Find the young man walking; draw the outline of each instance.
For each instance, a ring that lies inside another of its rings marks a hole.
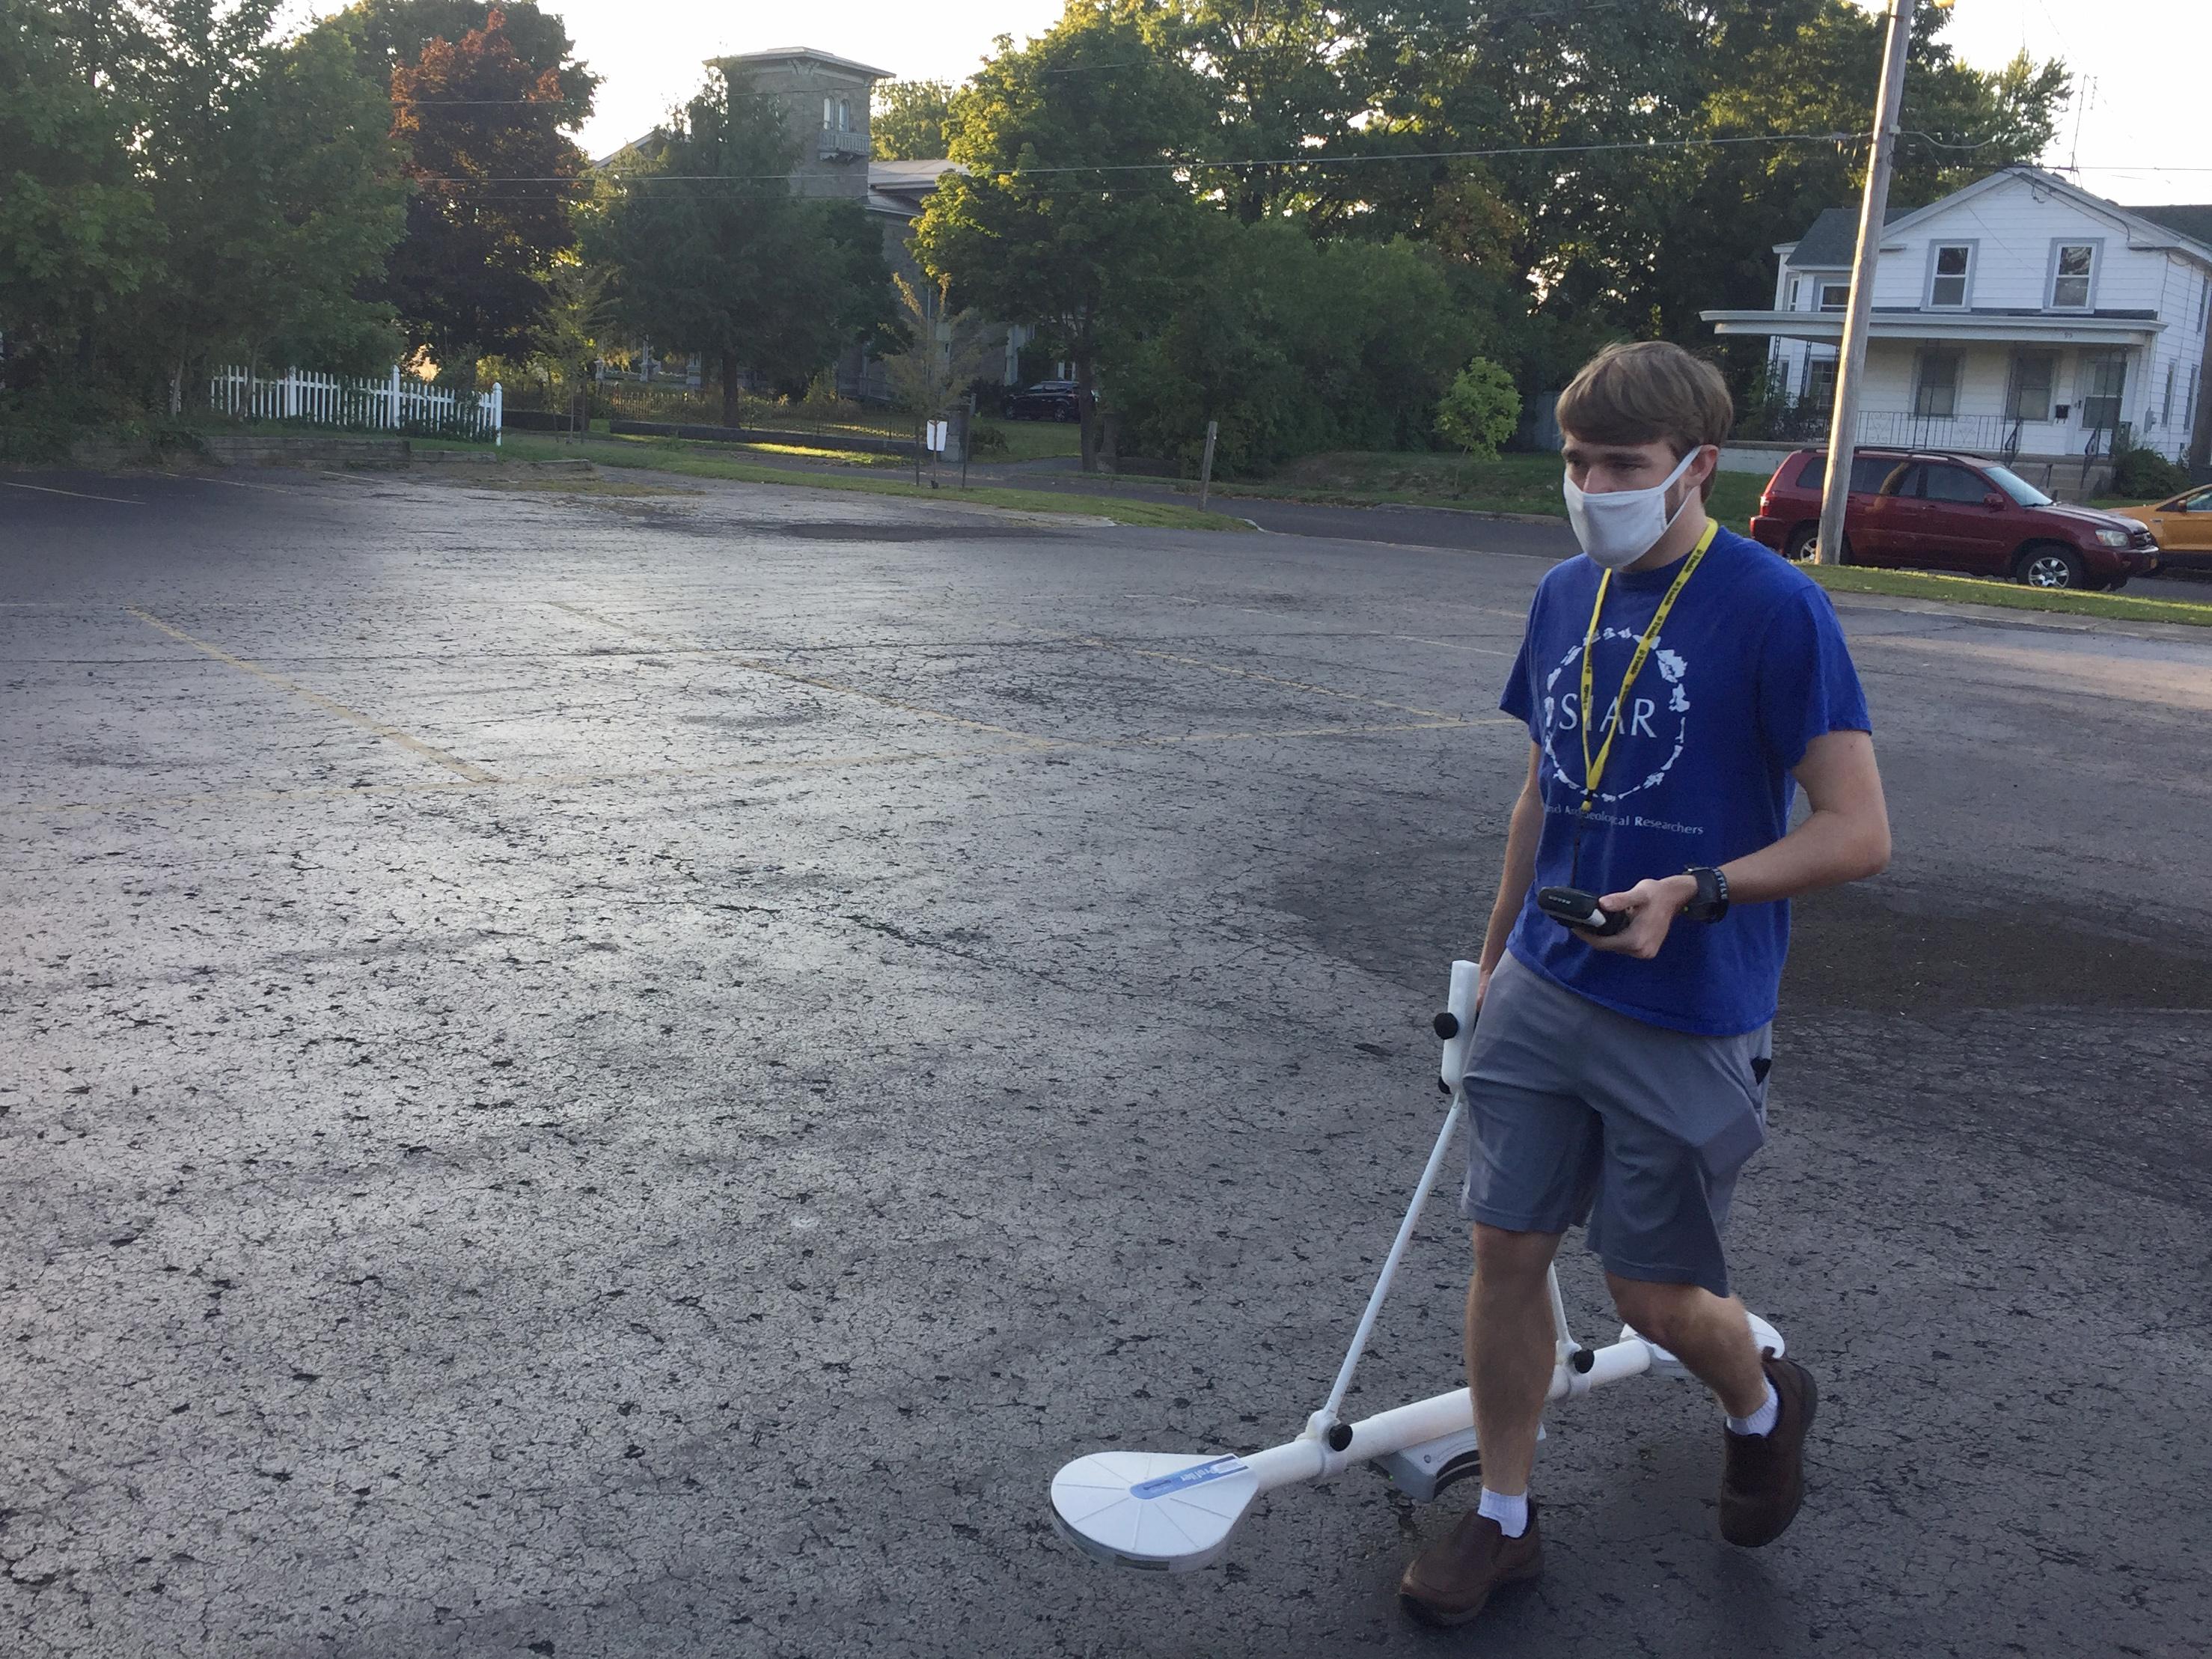
[[[1611,348],[1585,367],[1559,400],[1569,514],[1585,555],[1554,568],[1540,584],[1502,708],[1527,722],[1532,741],[1527,777],[1511,815],[1502,878],[1480,954],[1480,1010],[1465,1078],[1471,1149],[1462,1210],[1472,1219],[1474,1269],[1466,1308],[1467,1358],[1484,1470],[1480,1504],[1406,1568],[1401,1597],[1417,1617],[1454,1625],[1479,1614],[1494,1588],[1540,1571],[1540,1524],[1528,1483],[1556,1348],[1546,1275],[1567,1227],[1583,1223],[1621,1316],[1709,1385],[1725,1414],[1718,1524],[1727,1540],[1753,1547],[1778,1538],[1797,1513],[1817,1390],[1803,1365],[1755,1349],[1744,1305],[1732,1296],[1720,1237],[1739,1171],[1763,1143],[1771,1033],[1794,895],[1878,873],[1890,853],[1887,819],[1863,696],[1831,605],[1801,570],[1708,519],[1703,507],[1734,411],[1718,372],[1676,346],[1651,343]],[[1536,890],[1554,884],[1591,891],[1626,927],[1609,935],[1564,925],[1536,908]],[[1792,796],[1802,786],[1810,812],[1791,830]]]

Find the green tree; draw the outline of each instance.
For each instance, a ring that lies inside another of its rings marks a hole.
[[[750,368],[782,391],[796,392],[845,348],[870,337],[886,321],[890,289],[880,234],[856,201],[795,198],[787,180],[799,152],[774,99],[759,97],[714,70],[702,94],[620,168],[617,192],[593,228],[589,254],[611,271],[609,301],[615,316],[664,349],[698,352],[720,364],[726,424],[738,424],[743,372]]]
[[[881,361],[897,406],[925,419],[943,417],[987,367],[991,349],[983,318],[972,310],[956,310],[951,305],[949,283],[931,287],[915,284],[902,272],[893,272],[890,280],[897,297],[897,321],[905,342]]]
[[[342,35],[325,25],[288,42],[272,33],[276,0],[147,0],[148,47],[132,77],[145,123],[137,142],[143,186],[165,234],[160,269],[140,287],[133,307],[137,376],[166,369],[172,398],[192,399],[206,363],[226,356],[288,357],[337,369],[365,367],[391,349],[387,309],[356,295],[373,282],[400,229],[405,185],[388,132],[389,106],[379,89],[363,79]]]
[[[1460,372],[1437,405],[1437,426],[1440,434],[1471,459],[1495,459],[1499,446],[1511,438],[1518,425],[1522,404],[1511,376],[1501,365],[1478,356]]]
[[[1449,281],[1435,253],[1407,241],[1317,243],[1296,224],[1275,216],[1249,225],[1219,214],[1207,216],[1195,237],[1206,280],[1189,285],[1170,306],[1121,317],[1108,332],[1104,356],[1133,445],[1142,453],[1194,463],[1208,419],[1221,422],[1217,465],[1228,472],[1259,471],[1289,456],[1328,448],[1386,449],[1424,447],[1431,441],[1431,415],[1454,363],[1466,361],[1477,331],[1454,307]]]
[[[406,235],[391,258],[386,290],[415,337],[442,361],[523,356],[534,348],[550,303],[554,261],[574,245],[572,210],[586,158],[564,130],[574,118],[557,65],[538,66],[520,55],[506,29],[506,14],[495,5],[482,25],[450,40],[435,37],[391,71],[392,133],[408,151],[416,191],[407,204]]]
[[[948,154],[967,171],[948,175],[932,195],[915,233],[914,248],[925,270],[969,303],[1009,319],[1044,323],[1053,329],[1076,368],[1084,468],[1096,469],[1098,436],[1094,401],[1103,331],[1120,313],[1139,313],[1199,280],[1185,262],[1198,210],[1187,169],[1202,155],[1215,124],[1207,88],[1178,52],[1177,17],[1148,0],[1072,0],[1054,27],[1018,51],[1008,40],[951,101]]]
[[[946,82],[933,81],[879,82],[874,89],[870,120],[872,153],[878,161],[939,159],[947,155],[945,127],[953,89]]]
[[[0,2],[0,334],[5,335],[5,384],[26,383],[50,369],[61,353],[89,355],[97,331],[158,269],[161,228],[134,172],[134,109],[116,83],[117,41],[83,30],[70,31],[58,9],[30,0]]]

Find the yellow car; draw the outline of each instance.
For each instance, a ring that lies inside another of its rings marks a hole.
[[[2121,516],[2135,520],[2148,526],[2160,550],[2163,568],[2212,571],[2212,486],[2200,486],[2157,504],[2108,509]]]

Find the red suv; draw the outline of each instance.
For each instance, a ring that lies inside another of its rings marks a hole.
[[[1999,464],[1966,454],[1863,448],[1855,452],[1844,515],[1844,562],[1948,570],[2048,587],[2117,590],[2131,576],[2151,574],[2159,565],[2156,544],[2144,525],[2108,513],[2060,504]],[[1826,464],[1823,451],[1794,451],[1771,477],[1751,526],[1753,538],[1793,559],[1807,557],[1816,538]]]

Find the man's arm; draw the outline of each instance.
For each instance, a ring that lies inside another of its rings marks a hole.
[[[1478,1006],[1485,994],[1490,976],[1502,959],[1509,938],[1534,878],[1537,850],[1542,827],[1544,810],[1540,783],[1540,750],[1532,741],[1528,774],[1512,809],[1500,881],[1479,961]]]
[[[1802,822],[1778,842],[1721,866],[1733,904],[1771,902],[1878,874],[1889,862],[1891,841],[1884,795],[1870,736],[1863,731],[1836,731],[1813,739],[1793,775],[1806,793],[1811,811]],[[1629,911],[1635,918],[1625,931],[1608,938],[1584,935],[1591,947],[1648,959],[1657,954],[1676,915],[1696,895],[1696,881],[1685,874],[1644,880],[1626,892],[1604,895],[1599,902],[1607,911]]]

